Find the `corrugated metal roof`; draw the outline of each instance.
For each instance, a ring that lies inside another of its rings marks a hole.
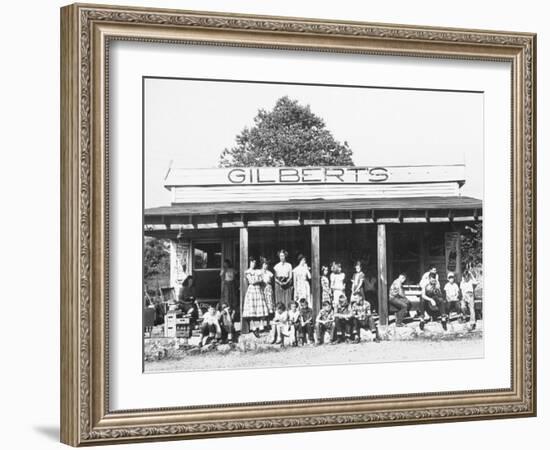
[[[207,203],[198,203],[178,204],[170,206],[151,208],[145,209],[145,216],[207,215],[218,214],[232,214],[266,212],[285,212],[338,211],[379,210],[423,210],[474,209],[481,210],[483,201],[470,197],[456,196],[454,197],[420,197],[373,199],[326,200],[322,199],[289,201],[255,202]]]

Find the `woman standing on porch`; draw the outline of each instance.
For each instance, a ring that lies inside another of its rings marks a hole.
[[[292,295],[292,265],[286,261],[288,254],[286,250],[282,249],[278,254],[280,262],[274,266],[275,278],[275,302],[284,304],[287,309],[289,308],[290,304],[293,300]]]
[[[244,300],[243,311],[242,317],[248,320],[250,330],[257,337],[259,337],[259,332],[263,331],[267,325],[269,312],[263,290],[263,278],[262,271],[256,268],[256,258],[250,256],[249,261],[249,268],[245,273],[248,282],[248,286]]]
[[[307,264],[306,258],[301,254],[298,258],[299,263],[297,267],[293,269],[294,292],[294,301],[299,303],[302,299],[306,300],[309,307],[312,307],[311,296],[311,290],[309,282],[311,278],[311,273],[309,268]]]

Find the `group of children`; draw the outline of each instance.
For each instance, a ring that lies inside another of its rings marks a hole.
[[[360,342],[362,329],[373,332],[375,342],[380,340],[377,327],[368,304],[364,299],[360,298],[349,303],[345,295],[341,293],[335,309],[330,301],[323,301],[321,310],[315,319],[312,310],[305,299],[291,303],[288,310],[283,303],[278,303],[272,322],[272,344],[288,345],[293,346],[314,344],[321,345],[325,343],[325,338],[328,333],[330,343],[352,342]]]
[[[365,276],[361,262],[357,261],[351,281],[351,294],[349,302],[346,293],[346,276],[342,269],[341,264],[337,262],[332,263],[330,273],[328,266],[323,266],[321,273],[321,286],[322,308],[315,319],[310,304],[306,298],[302,298],[297,302],[291,302],[288,307],[282,302],[277,303],[276,310],[273,320],[273,343],[296,345],[301,344],[324,344],[327,332],[331,343],[349,341],[360,342],[361,329],[369,330],[374,334],[375,340],[379,341],[378,329],[373,317],[371,304],[366,298],[375,296],[376,288],[375,280]]]

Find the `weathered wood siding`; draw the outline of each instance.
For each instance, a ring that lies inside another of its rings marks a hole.
[[[217,203],[236,202],[290,201],[295,200],[322,199],[330,200],[362,198],[385,198],[434,197],[447,197],[459,195],[459,185],[455,182],[446,182],[446,183],[402,184],[298,184],[292,185],[280,184],[258,185],[204,186],[182,186],[173,188],[173,204],[186,203]]]

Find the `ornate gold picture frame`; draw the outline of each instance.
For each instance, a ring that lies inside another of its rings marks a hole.
[[[536,128],[535,106],[536,70],[536,35],[528,33],[424,27],[281,17],[265,17],[235,14],[75,4],[61,10],[61,441],[74,446],[170,439],[183,439],[438,422],[532,416],[536,414]],[[511,385],[509,389],[306,400],[227,405],[113,411],[109,407],[108,263],[109,149],[108,72],[109,44],[117,40],[126,40],[163,43],[199,43],[207,45],[414,57],[507,62],[511,64],[512,133],[511,236],[512,317]]]

